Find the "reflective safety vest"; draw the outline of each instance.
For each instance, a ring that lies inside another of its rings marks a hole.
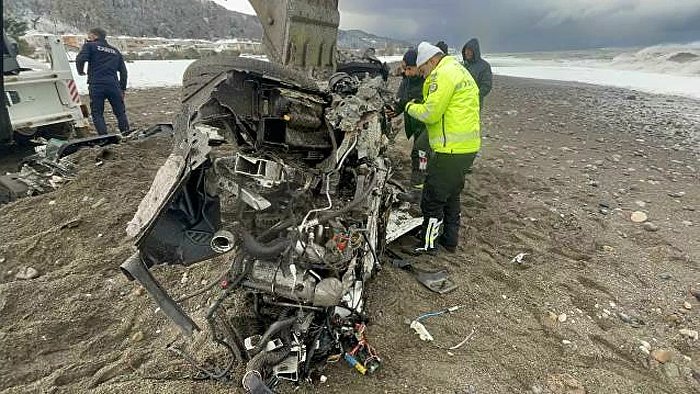
[[[479,94],[477,85],[468,71],[454,57],[445,56],[427,78],[423,86],[423,103],[408,102],[405,110],[410,116],[426,124],[431,148],[437,153],[460,154],[479,152],[481,145]]]

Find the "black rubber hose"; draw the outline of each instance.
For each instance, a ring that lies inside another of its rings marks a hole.
[[[312,361],[317,349],[315,345],[319,340],[325,328],[324,329],[320,329],[311,342],[314,346],[309,346],[309,348],[304,366],[304,374],[308,375],[310,371]]]
[[[242,382],[243,386],[248,394],[274,394],[274,392],[266,386],[261,377],[258,373],[247,373],[244,377]]]
[[[358,194],[358,197],[342,208],[336,211],[331,212],[324,215],[319,216],[318,221],[319,224],[322,224],[343,214],[349,212],[357,207],[366,200],[367,194],[371,192],[375,187],[377,183],[377,176],[375,175],[370,182],[367,188],[364,189],[363,192]]]
[[[289,328],[296,321],[296,317],[292,317],[285,320],[281,320],[276,322],[271,325],[261,337],[261,338],[257,345],[252,349],[249,352],[250,355],[256,355],[260,353],[265,347],[268,342],[272,336],[278,333],[284,329]]]
[[[288,228],[297,224],[298,220],[295,216],[277,224],[273,227],[263,232],[259,237],[260,240],[266,240],[273,235],[276,235],[283,231],[287,230]]]
[[[319,216],[318,221],[319,224],[323,224],[341,215],[354,209],[364,202],[366,195],[374,189],[377,183],[376,174],[372,179],[368,187],[363,190],[363,192],[358,194],[358,198],[355,199],[341,209],[336,211],[330,212],[324,215]],[[261,234],[259,238],[263,240],[270,236],[285,230],[288,228],[297,224],[297,218],[293,217],[283,222],[278,223],[275,227],[267,230]]]
[[[273,394],[273,391],[267,387],[262,378],[262,371],[281,362],[289,355],[291,350],[289,346],[285,346],[275,351],[259,353],[248,362],[246,368],[246,373],[243,378],[242,383],[248,394]]]
[[[251,234],[244,230],[240,230],[240,235],[242,240],[244,252],[251,256],[260,259],[273,259],[279,257],[291,244],[291,240],[287,239],[278,239],[266,244],[258,242]]]

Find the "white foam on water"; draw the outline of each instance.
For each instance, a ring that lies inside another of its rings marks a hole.
[[[496,74],[517,77],[578,82],[631,89],[650,93],[676,95],[700,99],[700,41],[686,44],[670,44],[658,45],[640,49],[593,49],[589,50],[495,55],[488,57]]]
[[[577,82],[631,89],[649,93],[675,95],[700,99],[700,77],[682,76],[638,71],[565,66],[536,66],[519,65],[515,66],[498,66],[493,68],[494,74],[515,77]]]
[[[516,77],[578,82],[637,90],[650,93],[676,95],[700,99],[700,76],[682,75],[615,68],[609,60],[606,62],[589,58],[579,60],[560,57],[556,60],[538,59],[509,55],[507,56],[491,56],[487,58],[492,64],[495,74]],[[128,89],[136,89],[160,87],[176,87],[181,85],[183,75],[186,69],[195,60],[141,60],[127,63],[129,74]],[[71,63],[75,80],[82,95],[88,92],[87,77],[77,75],[75,64]],[[379,58],[385,62],[400,61],[401,56],[389,56]],[[619,64],[621,54],[612,58]],[[255,57],[265,61],[264,57]]]

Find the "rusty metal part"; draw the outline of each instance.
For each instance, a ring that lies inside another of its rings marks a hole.
[[[336,65],[335,53],[339,22],[338,0],[250,0],[251,4],[255,10],[263,26],[264,44],[268,56],[272,61],[285,65],[304,68],[327,69],[335,69]]]

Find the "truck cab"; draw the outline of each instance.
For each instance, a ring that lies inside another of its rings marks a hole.
[[[0,143],[8,143],[25,141],[43,135],[67,138],[72,136],[77,129],[86,129],[89,125],[86,115],[88,110],[81,102],[77,86],[72,75],[68,58],[60,38],[52,35],[44,35],[44,46],[50,61],[48,68],[32,67],[23,67],[17,55],[17,44],[3,33],[3,40],[2,44],[3,54],[4,102],[0,135]]]

